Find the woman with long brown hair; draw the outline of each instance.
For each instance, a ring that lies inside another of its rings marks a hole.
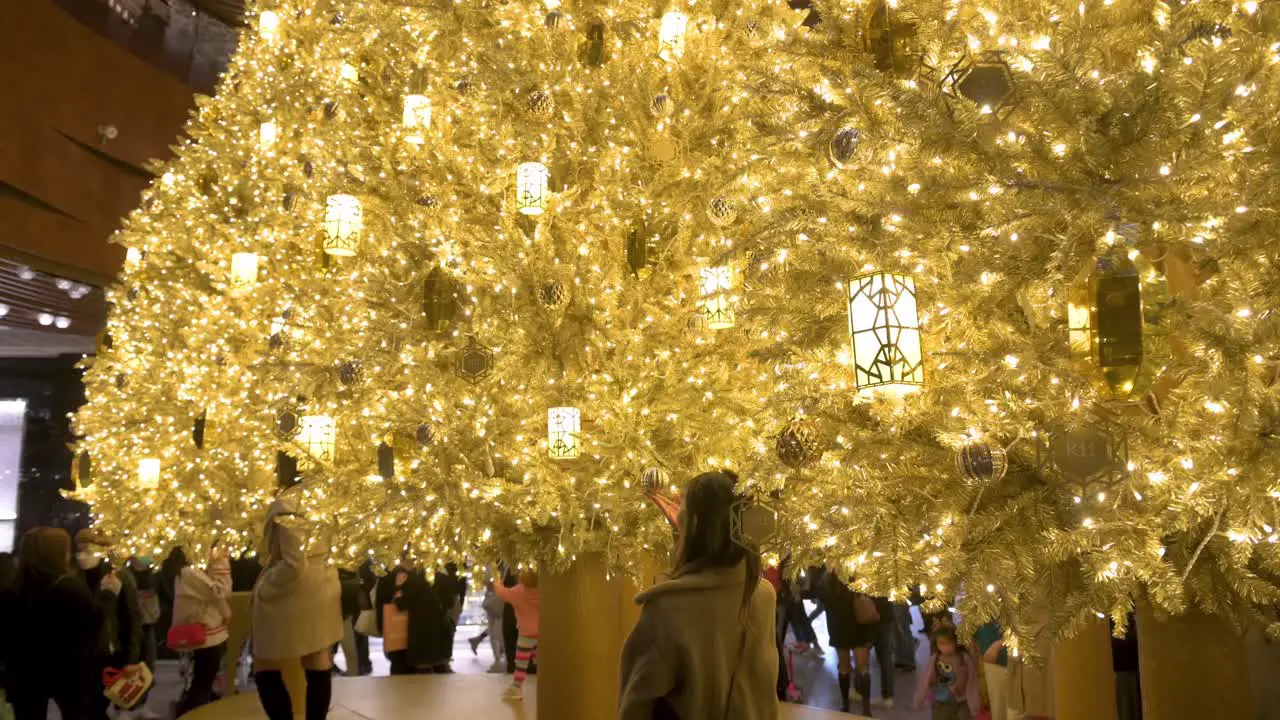
[[[88,720],[94,695],[102,693],[102,685],[95,676],[98,666],[99,614],[93,598],[83,580],[71,570],[71,537],[63,529],[43,527],[29,530],[22,538],[17,578],[13,586],[0,597],[0,665],[5,671],[4,683],[17,720],[45,720],[50,699],[57,705],[63,720]]]
[[[642,592],[635,600],[642,606],[641,615],[623,650],[620,720],[650,720],[654,718],[679,718],[705,720],[777,720],[779,707],[775,691],[778,663],[774,639],[776,597],[771,585],[761,578],[760,554],[732,534],[737,476],[725,470],[700,474],[690,483],[677,521],[678,549],[670,579]]]

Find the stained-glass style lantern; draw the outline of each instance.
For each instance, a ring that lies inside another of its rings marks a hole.
[[[361,201],[354,196],[346,194],[334,194],[327,199],[324,227],[325,235],[323,249],[326,254],[343,257],[353,257],[357,252],[363,228],[363,216]]]
[[[1143,311],[1141,283],[1137,267],[1124,251],[1090,259],[1069,289],[1068,306],[1069,345],[1075,356],[1101,372],[1103,383],[1116,399],[1126,399],[1131,395],[1142,368],[1143,356]]]
[[[732,328],[736,323],[735,311],[736,299],[734,292],[736,281],[736,273],[733,265],[720,265],[700,267],[700,296],[698,304],[706,319],[706,328],[714,330]]]
[[[261,123],[259,130],[259,147],[265,150],[274,146],[278,135],[278,126],[273,120]]]
[[[241,293],[255,285],[258,277],[259,256],[255,253],[242,252],[232,254],[229,272],[229,285],[232,293]]]
[[[402,121],[407,133],[404,140],[415,145],[421,145],[425,143],[425,131],[430,127],[432,114],[429,97],[422,94],[410,94],[405,96]]]
[[[276,12],[268,10],[261,13],[259,17],[259,25],[258,29],[260,38],[268,42],[273,42],[277,39],[279,34],[280,20],[279,16]]]
[[[659,56],[663,59],[668,61],[679,58],[683,55],[685,48],[685,39],[688,22],[688,16],[682,13],[672,11],[662,16],[659,36]]]
[[[540,215],[546,210],[549,198],[549,171],[544,164],[536,162],[527,162],[518,166],[517,171],[516,193],[517,209],[520,213],[528,215]]]
[[[579,409],[572,407],[554,407],[548,409],[548,450],[551,458],[561,460],[569,460],[578,458],[580,454],[581,417]]]
[[[143,489],[154,489],[158,487],[161,475],[162,467],[161,459],[148,457],[138,460],[137,475],[138,486]]]
[[[857,389],[864,394],[879,392],[902,393],[914,391],[924,384],[925,378],[915,283],[913,277],[885,272],[874,272],[855,278],[849,282],[847,289],[853,367]]]
[[[324,415],[309,415],[300,417],[298,443],[304,448],[310,458],[318,461],[329,462],[334,461],[336,445],[336,428],[334,418]]]

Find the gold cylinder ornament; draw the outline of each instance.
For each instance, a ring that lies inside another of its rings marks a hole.
[[[707,329],[718,330],[732,328],[736,323],[736,300],[735,291],[737,280],[737,272],[732,264],[712,266],[704,266],[700,268],[700,296],[697,305],[705,317]]]
[[[559,460],[569,460],[579,458],[580,452],[581,417],[579,408],[572,407],[554,407],[548,409],[548,449],[550,457]]]
[[[425,131],[430,127],[432,115],[430,100],[425,94],[410,94],[405,96],[402,121],[407,133],[404,139],[408,142],[417,145],[423,145],[425,141]]]
[[[237,252],[232,255],[229,272],[229,282],[232,293],[236,294],[244,292],[256,284],[258,277],[259,257],[256,253],[244,252]]]
[[[659,56],[663,59],[669,61],[680,58],[684,54],[686,34],[688,22],[688,16],[683,13],[674,11],[666,13],[662,16],[659,34]]]
[[[527,162],[517,166],[516,193],[517,209],[520,213],[528,215],[540,215],[546,210],[549,198],[549,171],[546,166],[538,162]]]
[[[277,40],[279,35],[280,17],[276,12],[268,10],[261,13],[259,17],[259,25],[258,30],[260,38],[268,42],[273,42]]]
[[[354,196],[346,194],[336,194],[328,197],[326,204],[326,212],[324,226],[325,235],[323,249],[326,254],[342,257],[350,257],[356,255],[359,245],[363,228],[363,220],[362,205],[359,199]]]
[[[879,393],[902,394],[918,390],[925,382],[922,344],[915,283],[911,276],[882,272],[874,272],[851,279],[847,286],[847,295],[853,367],[856,387],[861,395]]]
[[[158,488],[160,480],[162,468],[161,460],[157,458],[147,457],[139,460],[137,467],[137,479],[139,488],[144,489],[154,489]]]
[[[1091,258],[1070,287],[1068,299],[1069,344],[1073,355],[1089,365],[1100,377],[1105,388],[1117,399],[1129,399],[1141,371],[1143,356],[1143,313],[1141,279],[1130,254],[1136,256],[1137,251],[1118,251]]]
[[[334,419],[326,415],[306,415],[299,419],[298,443],[303,447],[309,457],[314,460],[330,463],[334,461],[336,446],[336,428]]]

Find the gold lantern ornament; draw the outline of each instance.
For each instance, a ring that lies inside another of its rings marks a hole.
[[[425,131],[430,128],[432,113],[430,101],[426,95],[420,94],[410,94],[405,96],[402,121],[407,133],[404,139],[409,143],[422,146],[425,142]]]
[[[245,292],[256,284],[258,277],[259,257],[256,253],[244,252],[238,252],[232,254],[229,272],[229,281],[230,289],[233,294],[239,294]]]
[[[149,457],[139,459],[137,467],[137,476],[138,486],[143,489],[154,489],[158,488],[160,480],[162,468],[162,464],[160,458]]]
[[[516,194],[517,210],[521,213],[527,215],[540,215],[546,210],[549,199],[549,169],[540,162],[526,162],[518,166],[516,176]]]
[[[664,14],[661,19],[659,34],[659,55],[663,60],[670,61],[680,58],[684,54],[686,34],[688,23],[688,16],[680,12],[672,11]]]
[[[697,304],[705,319],[707,329],[716,330],[732,328],[736,322],[736,297],[734,293],[737,281],[737,272],[732,264],[723,265],[705,265],[699,269],[700,296]]]
[[[259,131],[259,147],[265,151],[273,147],[278,136],[278,125],[273,121],[266,121],[260,124]]]
[[[330,416],[324,415],[306,415],[299,418],[299,429],[297,440],[312,460],[330,463],[335,459],[336,441],[336,428],[334,419]]]
[[[1143,311],[1141,282],[1138,270],[1133,261],[1138,255],[1137,251],[1117,251],[1091,258],[1069,289],[1068,304],[1069,344],[1073,354],[1100,375],[1103,384],[1116,399],[1125,400],[1131,396],[1141,371],[1143,358]]]
[[[551,458],[559,460],[570,460],[578,458],[580,454],[581,415],[579,409],[574,407],[553,407],[548,409],[548,451]]]
[[[268,10],[261,13],[259,17],[259,25],[258,30],[260,38],[269,43],[274,42],[279,38],[280,18],[276,12]]]
[[[350,257],[356,255],[358,249],[363,228],[363,216],[361,200],[349,194],[336,194],[328,197],[326,204],[326,212],[324,224],[324,240],[323,249],[326,254],[341,257]]]
[[[860,394],[868,395],[878,392],[902,394],[916,390],[924,384],[925,376],[915,281],[911,276],[884,272],[873,272],[853,278],[847,285],[847,296],[853,368],[855,373],[855,384]]]

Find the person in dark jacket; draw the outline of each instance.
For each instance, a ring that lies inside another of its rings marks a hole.
[[[98,677],[108,668],[124,669],[142,662],[142,615],[136,587],[130,574],[117,572],[105,557],[106,543],[95,531],[86,528],[76,534],[76,562],[85,583],[96,597],[100,618],[100,629],[97,650],[99,660]],[[93,699],[91,716],[97,720],[106,720],[111,703],[104,694],[97,693]]]
[[[450,662],[452,647],[451,622],[439,599],[439,594],[427,579],[425,573],[419,571],[410,574],[399,606],[408,612],[408,660],[416,672],[433,673],[452,673]]]
[[[456,563],[450,562],[446,564],[444,572],[437,572],[433,581],[433,587],[438,600],[449,622],[447,627],[449,656],[452,660],[452,648],[458,622],[460,618],[465,600],[466,584],[458,575],[458,567]]]
[[[515,658],[518,635],[517,623],[514,609],[511,604],[505,603],[503,611],[503,633],[505,657],[507,666],[506,674],[515,674]],[[513,587],[519,583],[518,576],[513,573],[508,566],[504,571],[502,581],[504,587]],[[532,666],[530,673],[533,674]]]
[[[163,561],[156,577],[156,589],[160,602],[160,616],[154,628],[158,639],[167,638],[168,632],[172,624],[172,613],[175,600],[175,592],[177,579],[182,569],[189,564],[181,547],[175,547]],[[160,642],[157,655],[161,658],[171,659],[176,658],[177,654],[167,647],[167,643]]]
[[[0,679],[14,710],[16,720],[45,720],[52,699],[64,720],[88,720],[95,695],[101,695],[101,681],[93,675],[100,670],[96,651],[100,628],[100,616],[92,595],[80,576],[71,570],[71,539],[63,529],[35,528],[23,536],[17,577],[12,587],[0,593],[0,668],[5,669]]]
[[[870,672],[870,649],[875,640],[876,625],[858,623],[855,605],[858,594],[833,572],[827,572],[825,577],[824,604],[826,611],[829,640],[831,646],[837,650],[841,711],[850,713],[850,688],[860,697],[861,714],[870,716],[871,677]]]

